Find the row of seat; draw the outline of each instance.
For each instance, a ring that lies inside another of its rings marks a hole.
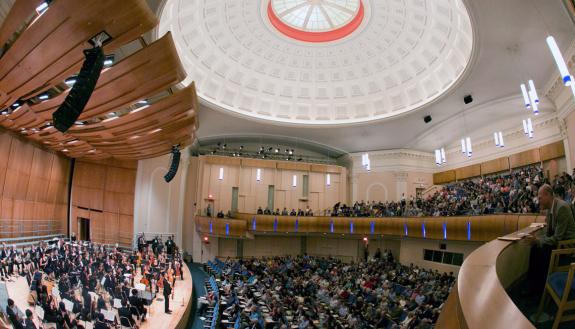
[[[216,280],[212,275],[205,281],[205,288],[207,293],[213,292],[216,302],[214,306],[207,309],[206,314],[206,319],[204,322],[204,329],[215,329],[218,323],[220,310],[219,309],[220,305],[219,296],[219,292]]]

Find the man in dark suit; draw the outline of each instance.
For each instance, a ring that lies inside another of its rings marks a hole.
[[[170,282],[169,282],[167,274],[165,274],[164,279],[163,293],[165,302],[165,313],[171,314],[171,310],[169,308],[169,299],[172,292],[172,288]]]
[[[130,309],[127,306],[127,301],[124,299],[122,299],[121,304],[123,306],[118,309],[118,314],[120,318],[120,322],[122,326],[129,327],[134,327],[136,323],[132,316]]]
[[[94,329],[109,329],[109,325],[105,322],[105,318],[103,314],[99,312],[96,320],[94,324]]]
[[[547,226],[544,235],[540,236],[530,235],[524,238],[528,243],[532,245],[530,259],[528,277],[534,290],[533,293],[540,294],[543,290],[551,255],[552,250],[556,248],[559,241],[573,239],[575,239],[575,221],[572,208],[570,204],[554,196],[552,186],[545,184],[539,188],[538,195],[540,209],[547,210],[546,221]]]
[[[130,296],[129,301],[131,306],[136,308],[136,309],[138,313],[133,315],[137,315],[141,316],[141,320],[144,321],[147,313],[147,309],[145,308],[144,303],[138,296],[138,292],[135,288],[132,291],[132,296]]]
[[[25,329],[38,329],[33,321],[33,314],[28,308],[25,313],[26,313],[25,325]]]
[[[8,299],[8,304],[6,307],[6,313],[8,317],[14,328],[15,329],[22,329],[24,328],[21,320],[19,316],[18,317],[18,312],[14,302],[12,299]]]

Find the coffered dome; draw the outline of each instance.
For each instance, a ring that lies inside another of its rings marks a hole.
[[[179,54],[188,76],[185,85],[195,81],[198,94],[204,103],[218,109],[253,118],[298,125],[338,125],[366,122],[388,118],[418,109],[435,100],[456,84],[469,64],[473,48],[473,33],[470,18],[462,0],[286,0],[167,0],[162,12],[158,36],[171,31]]]

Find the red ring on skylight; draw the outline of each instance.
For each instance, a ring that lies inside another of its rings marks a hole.
[[[322,32],[315,32],[303,31],[292,27],[283,22],[275,13],[272,7],[271,0],[270,0],[268,6],[268,16],[272,25],[283,34],[289,37],[300,41],[316,43],[334,41],[345,37],[354,32],[359,27],[363,20],[364,14],[364,8],[363,3],[361,0],[358,12],[354,18],[347,24],[343,26],[333,30]]]

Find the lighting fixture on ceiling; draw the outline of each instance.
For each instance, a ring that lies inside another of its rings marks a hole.
[[[435,155],[436,165],[439,166],[446,163],[446,157],[444,148],[440,148],[442,149],[436,149],[435,151]]]
[[[258,168],[257,167],[256,174],[256,181],[261,181],[261,179],[262,169]]]
[[[570,74],[563,56],[553,36],[548,36],[546,39],[549,48],[553,56],[560,73],[562,77],[563,82],[565,86],[571,86],[573,83],[573,78]]]
[[[520,86],[522,93],[524,101],[525,107],[530,110],[531,106],[530,98],[527,91],[526,86],[525,84],[521,84]]]
[[[555,61],[563,81],[564,85],[570,87],[572,92],[575,98],[575,85],[573,82],[573,77],[568,70],[566,63],[562,54],[553,36],[548,36],[546,40],[549,48]]]
[[[326,186],[330,186],[331,184],[331,176],[328,172],[326,175]]]
[[[364,153],[362,156],[362,166],[368,171],[372,170],[371,169],[370,161],[368,153]]]
[[[77,79],[74,75],[73,77],[68,78],[64,81],[67,86],[71,87],[76,83]]]
[[[41,100],[46,100],[50,98],[51,97],[47,94],[42,94],[38,96],[38,99]]]
[[[112,66],[114,63],[114,55],[109,55],[105,57],[103,64],[106,67]]]
[[[497,132],[494,132],[494,139],[496,147],[504,148],[504,143],[503,136],[501,131]]]
[[[38,5],[35,9],[38,15],[42,15],[48,8],[51,1],[45,1]]]
[[[471,141],[470,137],[466,137],[461,139],[461,145],[462,153],[466,154],[466,155],[469,159],[472,155],[472,148]]]
[[[529,119],[523,120],[523,126],[524,134],[530,138],[533,138],[533,132],[534,132],[532,123],[531,118],[527,118]]]

